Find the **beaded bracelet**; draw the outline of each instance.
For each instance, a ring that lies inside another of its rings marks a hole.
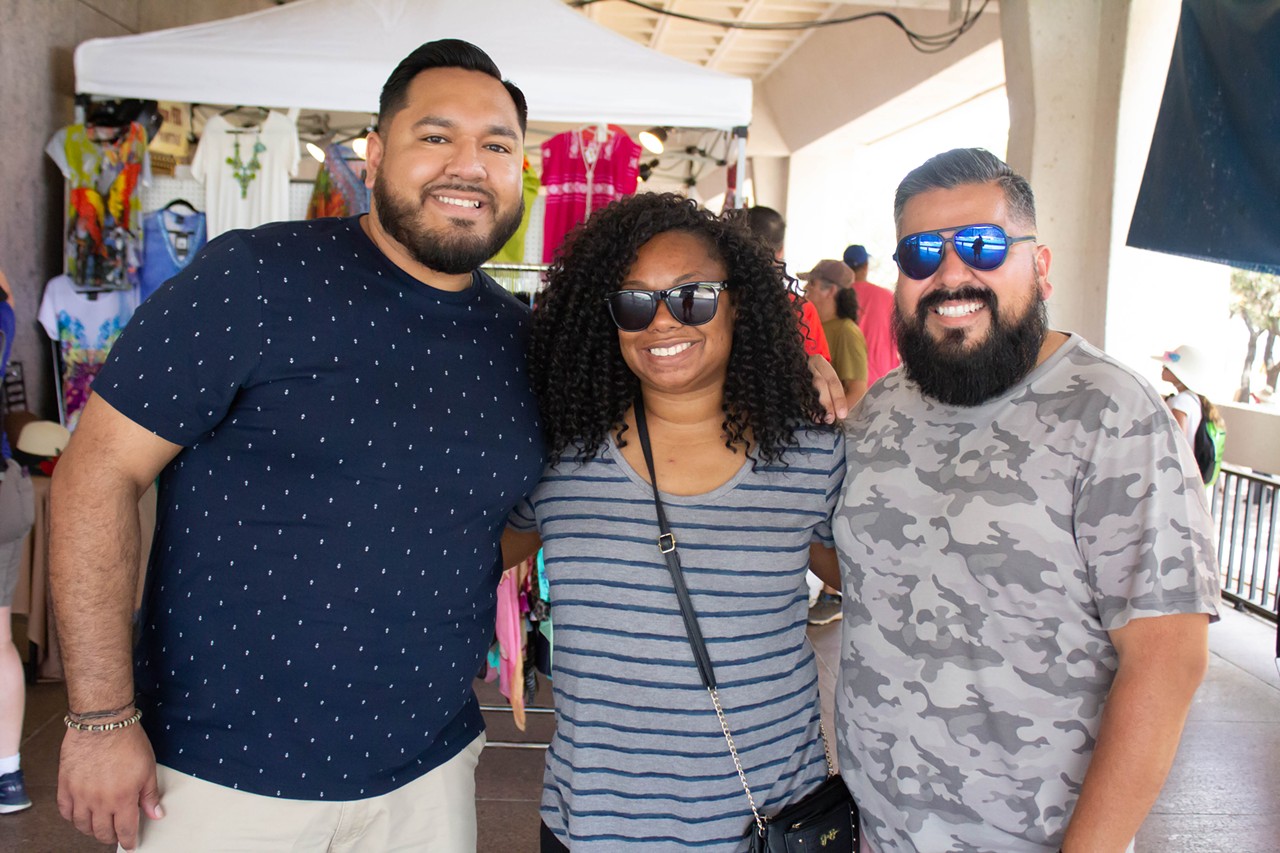
[[[77,722],[68,715],[64,717],[64,722],[67,728],[73,730],[81,732],[108,732],[126,728],[136,724],[140,721],[142,714],[141,709],[136,709],[132,715],[125,719],[109,723],[93,724],[88,724]]]

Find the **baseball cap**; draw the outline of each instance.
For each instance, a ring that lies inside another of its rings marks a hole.
[[[850,269],[869,263],[869,256],[864,246],[860,244],[854,244],[847,247],[843,255],[843,261]]]
[[[818,262],[810,272],[800,277],[805,280],[810,280],[817,278],[840,287],[850,287],[853,282],[853,274],[851,269],[843,262],[831,259],[825,259]]]

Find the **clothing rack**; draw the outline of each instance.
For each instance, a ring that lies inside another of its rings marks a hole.
[[[526,293],[534,296],[541,291],[545,285],[545,274],[550,265],[529,263],[492,263],[483,265],[481,269],[492,277],[498,284],[511,293]]]
[[[545,749],[550,746],[550,742],[522,741],[495,741],[491,740],[486,742],[486,747],[524,749]],[[510,706],[481,704],[479,707],[482,712],[488,711],[493,712],[511,712]],[[525,706],[525,714],[554,714],[554,709],[535,706]]]

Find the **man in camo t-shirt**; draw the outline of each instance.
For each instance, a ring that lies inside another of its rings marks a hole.
[[[833,526],[845,586],[843,652],[837,700],[840,768],[858,803],[871,851],[1122,851],[1128,848],[1166,778],[1193,694],[1207,665],[1207,627],[1217,608],[1216,568],[1207,506],[1192,453],[1160,398],[1145,381],[1077,336],[1048,330],[1044,302],[1049,295],[1050,249],[1035,242],[1034,198],[1026,181],[985,150],[956,150],[937,156],[908,175],[899,188],[894,211],[901,239],[895,321],[904,365],[875,387],[847,421],[848,474]]]

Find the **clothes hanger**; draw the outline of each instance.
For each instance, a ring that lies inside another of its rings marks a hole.
[[[270,114],[269,110],[260,106],[251,106],[237,105],[220,111],[219,116],[224,117],[234,115],[245,120],[247,123],[239,127],[232,126],[232,132],[236,132],[251,129],[260,125]]]
[[[181,198],[177,198],[167,203],[162,209],[164,211],[169,211],[176,207],[181,206],[185,207],[193,213],[198,213],[200,212],[193,204],[186,200]]]

